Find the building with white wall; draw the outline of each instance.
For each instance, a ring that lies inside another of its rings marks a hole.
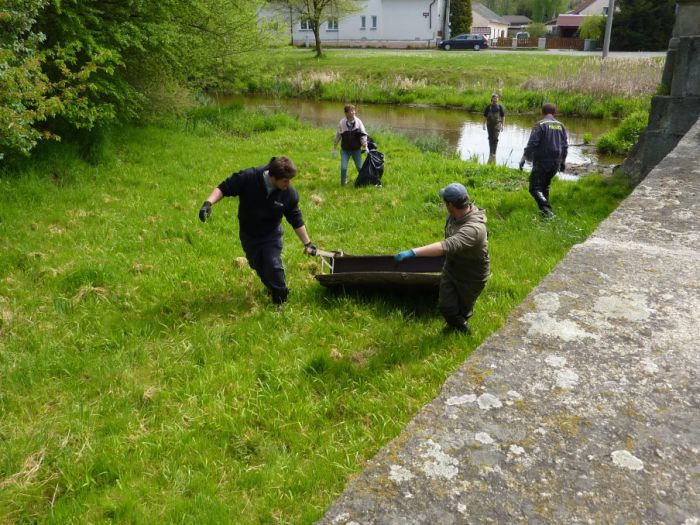
[[[359,11],[341,18],[330,17],[322,22],[320,29],[320,36],[323,46],[355,46],[408,48],[435,47],[449,29],[446,25],[448,0],[367,0]],[[314,34],[308,22],[284,10],[277,10],[274,14],[281,24],[291,28],[291,34],[294,45],[314,45]],[[269,9],[263,14],[268,17],[273,16],[273,11]]]
[[[570,10],[570,14],[583,15],[607,15],[609,0],[585,0]]]
[[[320,37],[324,47],[345,46],[412,48],[435,47],[439,41],[450,37],[449,18],[449,0],[367,0],[358,3],[361,7],[358,11],[343,17],[329,17],[321,22]],[[315,42],[314,35],[309,22],[284,9],[266,8],[261,14],[268,18],[275,17],[281,26],[290,28],[291,39],[294,45],[312,47]],[[507,36],[509,21],[501,17],[480,3],[472,2],[472,14],[473,22],[471,32],[483,34],[491,38]]]
[[[472,33],[480,33],[490,38],[507,37],[510,22],[506,19],[500,16],[480,3],[472,2]]]

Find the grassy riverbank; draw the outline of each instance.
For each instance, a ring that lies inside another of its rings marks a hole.
[[[304,127],[286,115],[268,115],[229,108],[140,128],[127,128],[109,136],[102,164],[86,165],[69,144],[48,145],[29,166],[0,177],[0,442],[0,523],[309,523],[318,518],[352,475],[436,393],[444,380],[488,334],[500,327],[510,312],[575,243],[581,242],[630,190],[620,181],[590,177],[575,183],[556,181],[551,194],[560,220],[542,223],[525,186],[525,175],[504,167],[475,165],[433,153],[425,154],[401,137],[381,134],[377,139],[388,160],[384,189],[339,187],[338,161],[328,154],[332,131]],[[385,254],[440,239],[445,213],[436,189],[454,180],[464,182],[489,216],[493,277],[478,303],[471,336],[444,335],[433,297],[414,299],[328,294],[313,279],[320,262],[305,256],[288,225],[284,255],[292,296],[284,312],[271,307],[256,276],[241,260],[233,198],[216,205],[211,222],[201,225],[195,214],[212,187],[235,169],[259,164],[284,151],[296,161],[300,173],[295,183],[312,239],[321,247],[359,254]]]
[[[499,92],[508,111],[512,113],[538,112],[544,100],[557,102],[561,114],[589,117],[623,117],[635,111],[646,110],[661,78],[664,59],[609,59],[604,63],[598,58],[556,55],[547,53],[516,54],[504,51],[464,52],[447,52],[436,50],[394,50],[328,49],[324,57],[316,59],[309,50],[285,49],[278,54],[277,62],[265,76],[246,79],[233,89],[237,91],[293,98],[297,97],[355,103],[425,104],[448,107],[459,107],[469,111],[482,111],[493,91]]]

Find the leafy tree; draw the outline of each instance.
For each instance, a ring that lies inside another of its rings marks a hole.
[[[139,118],[154,105],[158,97],[168,96],[181,86],[204,86],[240,67],[242,53],[260,46],[262,32],[256,17],[261,0],[66,0],[3,0],[0,15],[0,153],[11,151],[27,153],[39,139],[110,124]]]
[[[6,0],[0,11],[0,160],[9,152],[28,153],[40,138],[51,136],[35,128],[33,124],[44,120],[59,110],[60,103],[49,95],[50,84],[41,69],[43,57],[37,50],[44,38],[43,34],[33,30],[37,15],[44,4],[44,0]]]
[[[565,11],[569,8],[569,0],[532,0],[532,19],[536,22],[545,22],[554,18]]]
[[[472,11],[471,0],[450,0],[450,29],[452,34],[469,33],[472,26]]]
[[[359,11],[361,7],[355,0],[271,0],[269,3],[277,6],[297,15],[299,20],[307,20],[313,32],[315,41],[315,52],[317,57],[322,56],[322,44],[320,36],[320,26],[324,20],[333,17],[339,19],[348,14]]]
[[[613,49],[634,51],[645,50],[663,50],[667,49],[675,20],[675,0],[618,0],[619,13],[614,14],[613,23],[611,45]]]
[[[585,39],[600,40],[604,32],[606,17],[601,15],[594,15],[592,16],[586,16],[579,29],[579,36]]]

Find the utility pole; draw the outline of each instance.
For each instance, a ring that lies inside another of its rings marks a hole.
[[[602,56],[603,60],[608,56],[610,44],[613,16],[615,4],[615,0],[609,0],[607,17],[606,22],[604,40]]]

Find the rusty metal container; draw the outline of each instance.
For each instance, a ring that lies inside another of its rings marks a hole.
[[[417,257],[405,260],[398,264],[394,261],[393,256],[355,256],[336,253],[328,256],[322,255],[322,273],[314,277],[323,285],[329,288],[353,287],[362,288],[379,288],[397,290],[426,290],[435,289],[439,286],[440,274],[444,261],[444,257]]]

